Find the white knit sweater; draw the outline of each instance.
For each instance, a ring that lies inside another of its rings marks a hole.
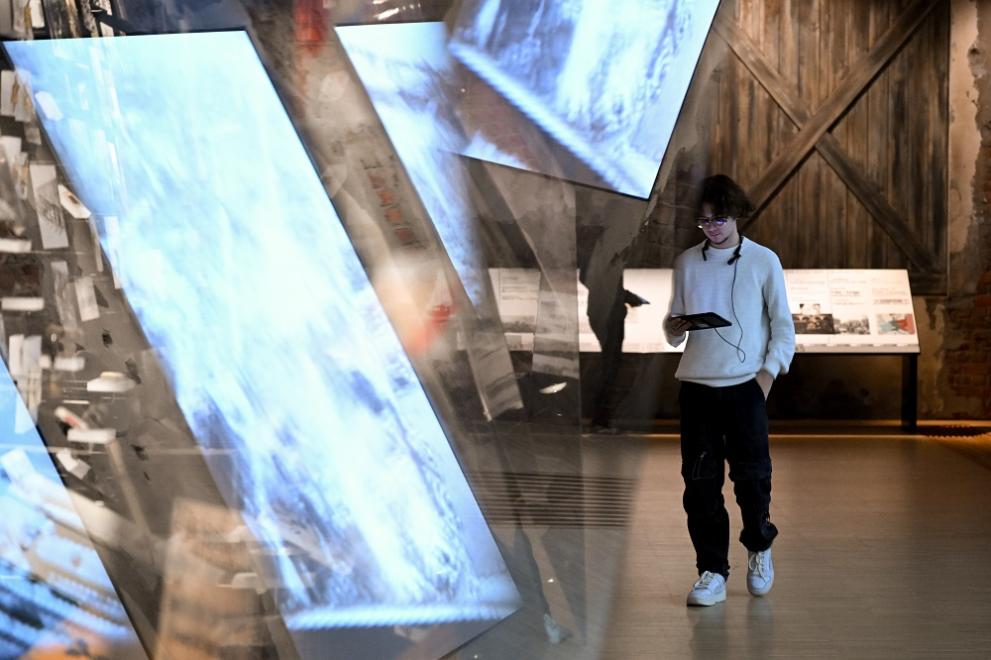
[[[733,324],[729,327],[688,332],[687,345],[676,373],[677,379],[717,387],[736,385],[753,378],[759,370],[765,370],[774,377],[787,372],[795,351],[795,334],[786,294],[783,270],[777,255],[769,249],[748,239],[742,239],[741,256],[732,266],[727,263],[733,253],[733,248],[716,249],[710,246],[703,261],[701,243],[683,252],[676,260],[674,270],[674,288],[669,315],[715,312]],[[667,335],[668,342],[677,347],[686,338]]]

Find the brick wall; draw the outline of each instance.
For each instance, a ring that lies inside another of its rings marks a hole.
[[[971,274],[976,284],[973,292],[951,292],[946,302],[946,320],[944,328],[944,352],[940,380],[947,390],[936,394],[939,400],[925,407],[941,409],[946,416],[991,418],[991,138],[991,127],[983,131],[984,138],[979,158],[974,190],[974,223],[972,227],[976,245],[968,246],[978,254],[977,269]],[[967,401],[971,403],[954,404]]]
[[[951,64],[951,87],[958,90],[950,95],[951,137],[950,177],[951,207],[950,239],[948,296],[942,300],[926,300],[931,325],[939,330],[934,335],[936,350],[922,356],[922,370],[930,372],[929,387],[924,380],[920,405],[922,416],[951,418],[964,417],[991,419],[991,71],[991,5],[971,0],[955,0],[952,5]]]

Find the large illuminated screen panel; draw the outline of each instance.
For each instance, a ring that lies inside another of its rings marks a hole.
[[[615,191],[647,198],[666,150],[719,0],[465,0],[460,10],[450,47],[454,55],[581,161]],[[594,185],[596,180],[579,180]]]
[[[233,462],[211,465],[230,505],[241,510],[250,528],[267,548],[267,572],[274,576],[279,607],[292,630],[372,625],[385,626],[498,620],[515,610],[518,595],[442,429],[299,140],[246,34],[230,32],[103,39],[10,43],[6,46],[20,75],[27,78],[49,138],[82,199],[95,213],[102,246],[146,335],[169,371],[177,400],[195,436],[204,447],[228,450]]]
[[[451,107],[450,89],[454,80],[453,63],[446,49],[446,38],[443,23],[429,22],[386,25],[368,25],[340,27],[336,31],[420,197],[423,202],[468,293],[475,303],[481,300],[487,271],[482,264],[474,233],[475,213],[470,202],[465,168],[456,155],[465,147],[465,136]]]

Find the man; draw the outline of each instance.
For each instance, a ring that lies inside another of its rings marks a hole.
[[[786,373],[794,354],[795,334],[785,290],[783,271],[778,257],[769,249],[739,235],[737,223],[754,210],[742,189],[728,177],[720,174],[703,180],[698,223],[706,239],[683,253],[675,260],[673,301],[663,328],[670,344],[681,345],[690,324],[678,316],[712,311],[733,323],[729,327],[690,331],[676,376],[680,381],[682,475],[685,481],[684,502],[690,535],[696,552],[699,577],[688,596],[688,605],[708,606],[725,600],[728,575],[729,521],[723,498],[724,462],[728,461],[743,524],[740,540],[748,551],[747,589],[757,597],[770,592],[774,576],[770,545],[779,532],[770,520],[771,465],[765,404],[774,377]]]

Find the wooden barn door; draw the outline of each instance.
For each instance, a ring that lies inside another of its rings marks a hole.
[[[749,190],[758,210],[744,228],[746,234],[778,251],[786,268],[908,268],[916,293],[944,294],[946,279],[949,2],[945,0],[724,0],[714,24],[715,38],[724,40],[730,49],[703,92],[713,119],[706,134],[708,171],[729,173]]]

